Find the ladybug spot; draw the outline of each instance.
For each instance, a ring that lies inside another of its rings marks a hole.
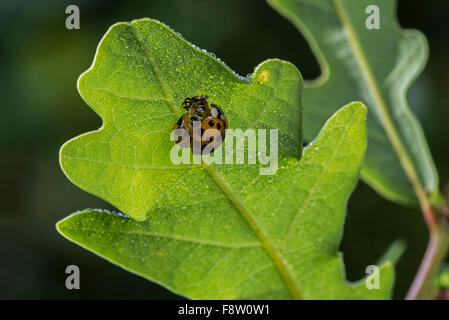
[[[220,130],[221,128],[221,124],[219,123],[217,123],[217,129]]]
[[[214,120],[211,120],[208,122],[209,126],[212,126],[210,127],[214,126],[215,123]]]

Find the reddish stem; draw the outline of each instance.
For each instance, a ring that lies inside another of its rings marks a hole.
[[[429,243],[417,274],[406,297],[407,300],[424,299],[430,299],[435,298],[436,293],[436,289],[434,286],[434,280],[439,267],[444,258],[449,246],[449,225],[447,219],[443,217],[437,221],[433,212],[431,211],[426,214],[431,216],[431,218],[423,212],[430,230],[430,236]]]

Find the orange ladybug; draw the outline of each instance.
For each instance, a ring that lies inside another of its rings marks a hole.
[[[194,140],[197,144],[200,142],[202,154],[210,153],[216,150],[221,144],[225,137],[226,130],[228,127],[228,123],[223,111],[220,106],[214,104],[210,104],[208,97],[204,95],[202,95],[184,99],[182,106],[188,111],[181,116],[175,125],[173,129],[184,129],[190,134],[190,142],[187,146],[187,143],[181,144],[182,137],[178,137],[177,143],[183,148],[190,147],[193,153],[194,151]],[[194,121],[200,121],[201,125],[200,137],[194,137]],[[206,146],[210,146],[207,149]]]

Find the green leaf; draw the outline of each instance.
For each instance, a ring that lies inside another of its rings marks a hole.
[[[201,203],[203,198],[212,198],[208,194],[214,195],[221,190],[216,180],[223,184],[233,177],[235,184],[247,183],[258,169],[249,172],[245,166],[222,165],[217,170],[198,164],[186,165],[174,165],[170,158],[170,152],[175,143],[170,140],[170,132],[183,111],[181,105],[185,98],[201,94],[207,94],[212,102],[223,107],[231,128],[249,129],[274,128],[279,129],[279,156],[300,158],[302,148],[300,91],[303,83],[299,72],[292,64],[278,60],[268,60],[259,65],[249,79],[240,77],[211,55],[189,44],[179,35],[158,21],[143,19],[129,23],[120,23],[112,26],[100,43],[93,65],[78,81],[78,89],[86,103],[102,117],[103,125],[99,130],[82,135],[66,143],[60,151],[60,164],[68,178],[79,187],[106,200],[136,220],[144,220],[148,213],[161,207],[183,205],[191,200]],[[217,177],[215,171],[219,170],[222,177]],[[222,195],[214,200],[219,201],[223,199]]]
[[[449,264],[445,263],[443,263],[442,266],[441,266],[437,276],[437,283],[439,288],[449,289]]]
[[[194,47],[160,22],[145,19],[113,26],[100,43],[93,66],[79,79],[79,90],[86,102],[102,117],[104,124],[99,130],[82,135],[66,143],[61,150],[60,159],[64,172],[76,185],[107,200],[133,219],[103,211],[87,210],[72,215],[58,223],[57,228],[67,238],[134,273],[141,275],[187,297],[201,299],[320,299],[384,299],[390,296],[393,280],[393,271],[389,262],[380,268],[380,290],[368,290],[363,282],[347,283],[338,247],[342,234],[347,199],[356,184],[366,145],[365,128],[366,109],[361,103],[353,103],[343,108],[329,121],[316,141],[307,147],[301,161],[301,75],[293,65],[279,60],[269,60],[258,66],[252,76],[247,79],[238,77],[212,56]],[[229,128],[277,128],[279,132],[279,167],[275,175],[260,175],[261,164],[173,164],[168,156],[174,143],[168,139],[173,126],[179,116],[183,99],[196,94],[208,94],[212,101],[222,106],[229,120]]]
[[[305,106],[304,115],[307,120],[304,127],[306,139],[312,139],[329,116],[335,112],[339,106],[355,99],[363,100],[368,105],[368,147],[362,172],[362,178],[381,194],[390,199],[405,203],[416,203],[416,197],[425,198],[427,194],[436,194],[438,190],[438,176],[420,125],[408,105],[406,97],[407,89],[423,68],[428,56],[428,47],[424,36],[418,30],[401,30],[396,18],[396,1],[390,0],[308,0],[267,0],[271,5],[296,25],[308,41],[321,66],[322,74],[317,80],[306,83],[303,100]],[[370,15],[365,13],[365,8],[374,4],[380,9],[380,29],[368,30],[365,26],[365,20]]]

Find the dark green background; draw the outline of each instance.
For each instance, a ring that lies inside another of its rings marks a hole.
[[[217,55],[239,74],[246,75],[263,60],[276,57],[290,61],[300,69],[305,79],[313,79],[319,75],[319,68],[304,39],[291,24],[261,0],[158,0],[113,2],[109,1],[0,1],[0,104],[1,181],[0,188],[0,298],[59,298],[68,299],[91,298],[137,298],[160,299],[178,297],[164,289],[115,266],[65,240],[55,230],[54,223],[77,209],[92,208],[112,208],[108,204],[78,189],[66,179],[58,165],[58,150],[65,141],[79,134],[100,127],[100,120],[82,100],[76,90],[76,80],[91,64],[98,42],[109,26],[117,22],[147,17],[159,19],[184,35],[187,40]],[[396,299],[403,297],[415,273],[426,245],[427,233],[419,211],[393,204],[381,198],[362,182],[349,202],[349,214],[341,247],[350,281],[363,277],[366,265],[374,264],[394,239],[403,238],[407,243],[407,249],[397,267]],[[427,1],[401,1],[399,5],[399,19],[402,26],[420,29],[426,34],[430,45],[430,59],[424,72],[409,91],[410,104],[421,120],[443,182],[449,181],[449,23],[449,2],[441,0]],[[70,264],[79,265],[81,272],[81,290],[65,290],[65,267]],[[81,12],[81,30],[65,29],[65,7],[70,4],[78,5]]]

